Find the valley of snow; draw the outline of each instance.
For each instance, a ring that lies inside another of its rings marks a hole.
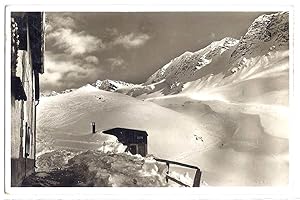
[[[123,172],[141,183],[133,186],[170,186],[163,181],[164,175],[160,169],[160,165],[151,159],[152,156],[186,163],[197,166],[203,171],[202,183],[211,186],[287,186],[289,177],[289,96],[290,92],[289,79],[289,66],[288,13],[282,12],[268,15],[263,15],[255,20],[246,33],[240,40],[227,37],[222,40],[213,42],[205,48],[195,52],[187,52],[172,60],[156,72],[144,84],[134,85],[119,81],[105,80],[60,94],[54,96],[42,97],[38,110],[38,138],[39,166],[41,170],[53,168],[51,161],[56,158],[66,164],[73,166],[77,159],[91,160],[88,168],[100,176],[105,174],[106,186],[132,186],[132,182],[123,177],[118,180],[116,174],[121,174],[119,165],[113,169],[118,172],[109,175],[109,169],[102,163],[116,161],[115,157],[129,163],[137,172],[136,176],[130,171]],[[145,130],[148,134],[148,157],[144,158],[123,152],[126,147],[119,143],[115,137],[103,134],[102,131],[117,127]],[[184,169],[175,169],[174,175],[190,183],[194,173],[185,174]],[[97,134],[91,134],[91,122],[96,122]],[[143,179],[144,175],[148,177],[148,182]],[[141,169],[148,168],[141,174]]]
[[[148,140],[149,153],[157,157],[188,163],[198,166],[204,171],[202,181],[209,185],[221,186],[286,185],[288,180],[288,140],[284,137],[277,137],[265,132],[258,114],[250,113],[232,105],[224,107],[226,103],[215,101],[200,101],[187,97],[169,96],[169,98],[157,98],[143,101],[121,94],[102,91],[88,85],[72,92],[51,97],[44,97],[41,102],[38,119],[39,129],[39,151],[48,151],[46,147],[50,147],[54,152],[58,149],[81,150],[108,150],[114,153],[122,152],[122,145],[118,144],[113,136],[102,134],[101,131],[116,127],[122,127],[146,130],[149,135]],[[91,134],[91,121],[96,121],[97,133]],[[265,111],[260,108],[260,114]]]
[[[179,137],[181,142],[188,146],[188,150],[196,150],[204,148],[203,142],[194,140],[194,135],[202,136],[206,143],[211,143],[213,138],[201,125],[196,123],[191,119],[172,110],[162,107],[150,102],[138,100],[132,97],[121,94],[108,92],[96,89],[93,86],[87,85],[73,92],[50,97],[46,97],[41,100],[38,121],[40,132],[46,134],[50,135],[55,138],[53,146],[60,147],[58,146],[82,149],[96,149],[104,145],[98,141],[108,141],[109,136],[100,133],[102,131],[117,127],[122,127],[142,130],[146,130],[149,135],[149,153],[164,158],[170,155],[177,155],[183,151],[182,147],[176,143]],[[96,122],[97,135],[91,135],[91,122]],[[75,143],[76,139],[81,141],[79,145]],[[90,140],[85,142],[82,140]],[[85,136],[90,134],[90,137]],[[168,148],[163,147],[168,146]]]

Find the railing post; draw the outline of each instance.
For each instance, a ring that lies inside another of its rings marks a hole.
[[[167,170],[166,174],[168,175],[169,173],[169,166],[170,168],[169,162],[165,163],[167,164]],[[168,177],[167,175],[166,177],[166,181],[168,184]]]
[[[200,169],[197,169],[194,180],[193,187],[200,187],[200,183],[202,172],[201,173]]]
[[[173,164],[189,168],[196,169],[196,172],[194,178],[193,187],[200,187],[200,185],[202,173],[200,169],[198,167],[182,163],[181,163],[174,161],[167,160],[156,158],[154,158],[155,160],[159,162],[163,162],[166,163],[167,166],[166,179],[167,184],[169,179],[177,183],[186,187],[190,187],[190,186],[170,176],[169,177],[170,164]]]

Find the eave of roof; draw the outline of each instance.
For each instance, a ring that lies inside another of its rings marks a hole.
[[[134,129],[126,128],[125,128],[118,127],[114,128],[103,131],[103,133],[109,133],[109,131],[112,131],[117,129],[121,129],[126,130],[133,131],[137,132],[142,133],[148,136],[147,132],[143,130]]]

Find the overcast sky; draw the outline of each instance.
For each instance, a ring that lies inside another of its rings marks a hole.
[[[236,13],[230,12],[225,13],[207,12],[201,12],[193,13],[181,12],[173,13],[169,12],[159,13],[124,13],[46,13],[47,18],[46,37],[45,68],[45,72],[41,77],[41,85],[42,91],[60,91],[69,88],[77,88],[100,79],[101,80],[108,79],[121,80],[133,83],[142,83],[153,73],[174,58],[187,51],[195,51],[205,47],[213,41],[222,39],[227,36],[239,39],[247,30],[255,18],[263,13],[251,12]]]

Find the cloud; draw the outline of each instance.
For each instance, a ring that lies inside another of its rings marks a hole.
[[[84,82],[90,82],[90,80],[96,80],[98,75],[102,73],[102,69],[96,67],[93,63],[89,63],[84,60],[77,59],[73,59],[69,56],[65,54],[53,54],[52,52],[46,51],[45,56],[45,73],[41,77],[41,81],[42,89],[46,91],[57,90],[55,91],[65,88],[76,88],[82,86]]]
[[[99,59],[95,56],[87,56],[86,58],[85,56],[85,61],[89,63],[96,64],[100,63],[99,62]]]
[[[64,15],[52,13],[47,15],[48,19],[46,34],[45,72],[41,78],[41,87],[42,91],[60,91],[69,88],[77,88],[88,83],[90,83],[102,77],[112,74],[112,72],[125,73],[128,68],[127,63],[119,56],[111,56],[111,51],[114,55],[118,54],[118,49],[124,52],[124,48],[118,48],[121,46],[127,49],[142,47],[150,38],[149,34],[132,32],[132,33],[125,34],[120,33],[118,29],[114,27],[103,27],[99,33],[101,37],[95,35],[89,31],[85,24],[81,23],[82,21],[74,16],[67,13],[63,14]],[[100,58],[102,62],[98,62]]]
[[[64,15],[58,15],[50,14],[46,14],[46,33],[52,32],[52,31],[57,29],[60,28],[69,28],[74,29],[78,26],[77,25],[72,17]]]
[[[105,47],[101,39],[83,30],[80,24],[67,14],[58,14],[52,13],[47,15],[46,45],[45,60],[44,59],[45,67],[45,72],[41,78],[41,87],[42,91],[49,91],[53,90],[58,91],[68,88],[76,88],[80,87],[88,82],[98,79],[98,76],[103,73],[103,67],[99,66],[99,60],[96,56],[98,51]]]
[[[110,64],[111,66],[115,66],[114,67],[123,65],[125,61],[121,58],[117,57],[119,58],[110,58],[106,59]]]
[[[133,48],[137,48],[145,44],[150,38],[150,36],[144,33],[132,33],[125,35],[121,35],[118,37],[113,41],[113,45],[121,45],[128,49]]]
[[[81,55],[88,53],[90,53],[96,51],[105,47],[101,39],[94,36],[90,35],[83,31],[79,32],[76,32],[71,29],[67,28],[59,28],[53,32],[49,33],[47,37],[48,40],[54,40],[54,42],[53,46],[55,46],[62,50],[66,53],[70,54],[74,56]]]

